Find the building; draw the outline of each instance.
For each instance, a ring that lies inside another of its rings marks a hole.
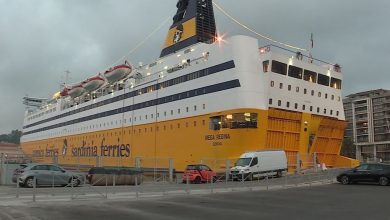
[[[0,158],[5,158],[18,156],[22,155],[22,152],[19,145],[10,143],[0,143]]]
[[[367,91],[349,95],[343,100],[346,120],[348,121],[348,125],[346,129],[345,136],[352,139],[356,146],[356,158],[360,160],[375,159],[386,161],[390,161],[390,90],[379,89],[377,90]]]

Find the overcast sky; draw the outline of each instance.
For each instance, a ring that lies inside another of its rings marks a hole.
[[[104,69],[126,54],[155,29],[165,19],[173,16],[176,11],[176,0],[23,0],[0,0],[0,101],[0,134],[9,132],[13,129],[21,129],[24,115],[23,96],[27,95],[37,97],[48,98],[59,89],[60,82],[64,81],[64,72],[69,69],[72,82],[78,82]],[[314,33],[315,46],[312,56],[334,63],[339,63],[343,67],[344,81],[344,95],[361,91],[380,88],[390,89],[390,72],[388,66],[390,58],[390,1],[386,0],[257,0],[218,0],[220,4],[236,18],[257,31],[280,41],[307,48],[309,43],[310,33]],[[141,48],[127,58],[133,63],[143,62],[147,63],[158,57],[168,28],[171,24],[171,20]],[[224,17],[216,8],[215,11],[218,31],[228,36],[239,34],[251,35]],[[260,44],[270,43],[260,39]]]

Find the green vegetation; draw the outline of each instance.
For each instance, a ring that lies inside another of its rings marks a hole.
[[[13,131],[9,134],[4,134],[0,135],[0,142],[9,143],[20,144],[20,140],[22,133],[21,131],[17,130],[11,130]]]

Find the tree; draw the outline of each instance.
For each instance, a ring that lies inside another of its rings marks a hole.
[[[343,156],[345,156],[351,158],[356,158],[356,148],[355,144],[354,144],[352,139],[348,137],[347,137],[343,140],[340,154]]]
[[[0,135],[0,142],[10,143],[19,144],[20,144],[20,139],[22,135],[22,132],[18,130],[12,130],[10,134],[4,134]]]

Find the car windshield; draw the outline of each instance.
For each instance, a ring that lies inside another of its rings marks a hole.
[[[188,165],[186,169],[187,170],[200,170],[200,169],[199,165]]]
[[[235,164],[235,166],[249,166],[250,162],[251,162],[252,158],[241,158],[237,160]]]

